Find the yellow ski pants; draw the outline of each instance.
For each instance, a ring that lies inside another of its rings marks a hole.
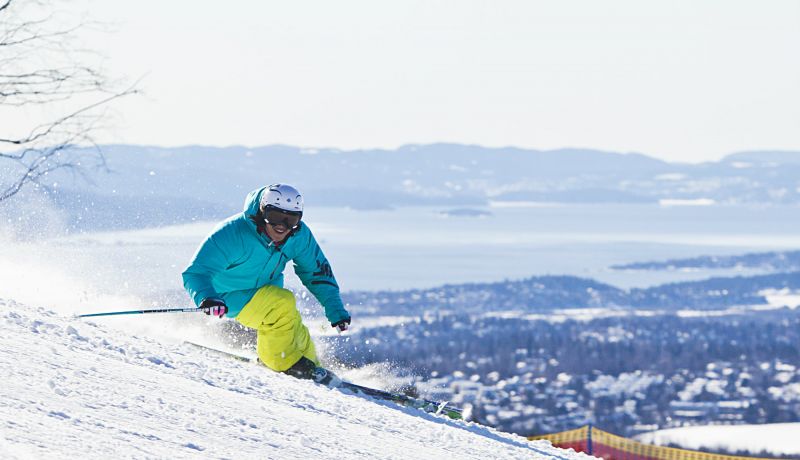
[[[235,319],[244,326],[257,330],[257,353],[260,359],[267,367],[280,372],[287,370],[304,356],[318,364],[315,348],[306,326],[302,323],[302,319],[297,309],[295,296],[291,291],[275,286],[269,285],[260,288]]]

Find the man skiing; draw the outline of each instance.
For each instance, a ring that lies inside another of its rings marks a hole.
[[[207,314],[232,317],[245,326],[257,330],[257,351],[260,361],[270,368],[299,378],[310,379],[327,385],[335,376],[320,367],[313,342],[296,306],[295,294],[283,288],[283,271],[288,261],[293,260],[295,272],[302,282],[324,307],[325,314],[332,327],[345,331],[352,320],[341,299],[338,285],[328,262],[307,225],[301,221],[303,213],[303,197],[294,187],[284,184],[276,184],[250,192],[245,200],[243,212],[230,217],[218,225],[200,246],[190,264],[182,274],[184,286],[197,306]]]

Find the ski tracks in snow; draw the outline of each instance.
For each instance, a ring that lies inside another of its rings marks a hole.
[[[474,424],[452,420],[384,402],[371,401],[272,372],[258,365],[239,362],[185,345],[163,343],[147,337],[133,336],[104,326],[100,321],[88,322],[60,316],[46,309],[30,307],[0,298],[0,366],[4,376],[0,391],[0,458],[189,458],[374,459],[419,458],[585,459],[591,457],[551,447],[547,441],[533,442]]]

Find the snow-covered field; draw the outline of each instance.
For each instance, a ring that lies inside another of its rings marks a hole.
[[[795,455],[800,456],[800,423],[782,423],[778,424],[752,425],[721,425],[686,427],[662,430],[637,436],[638,441],[650,444],[663,445],[673,444],[688,449],[725,449],[729,451],[748,451],[754,454],[765,452],[775,455]]]
[[[0,300],[0,367],[4,379],[0,388],[0,459],[51,458],[214,458],[381,459],[413,458],[548,459],[575,460],[591,457],[555,448],[545,441],[534,442],[467,422],[456,421],[389,404],[376,402],[319,386],[177,342],[143,337],[97,322],[82,321],[42,308],[34,308],[9,300]]]

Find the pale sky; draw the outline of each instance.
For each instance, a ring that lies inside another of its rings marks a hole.
[[[117,31],[89,41],[108,56],[108,72],[133,77],[146,75],[141,85],[148,95],[119,103],[116,129],[104,141],[171,146],[191,144],[255,146],[280,143],[306,147],[391,148],[410,143],[449,142],[542,149],[580,147],[646,154],[671,161],[715,160],[731,152],[755,149],[800,149],[800,0],[537,1],[433,1],[351,1],[158,1],[86,0],[91,19],[114,23]]]

